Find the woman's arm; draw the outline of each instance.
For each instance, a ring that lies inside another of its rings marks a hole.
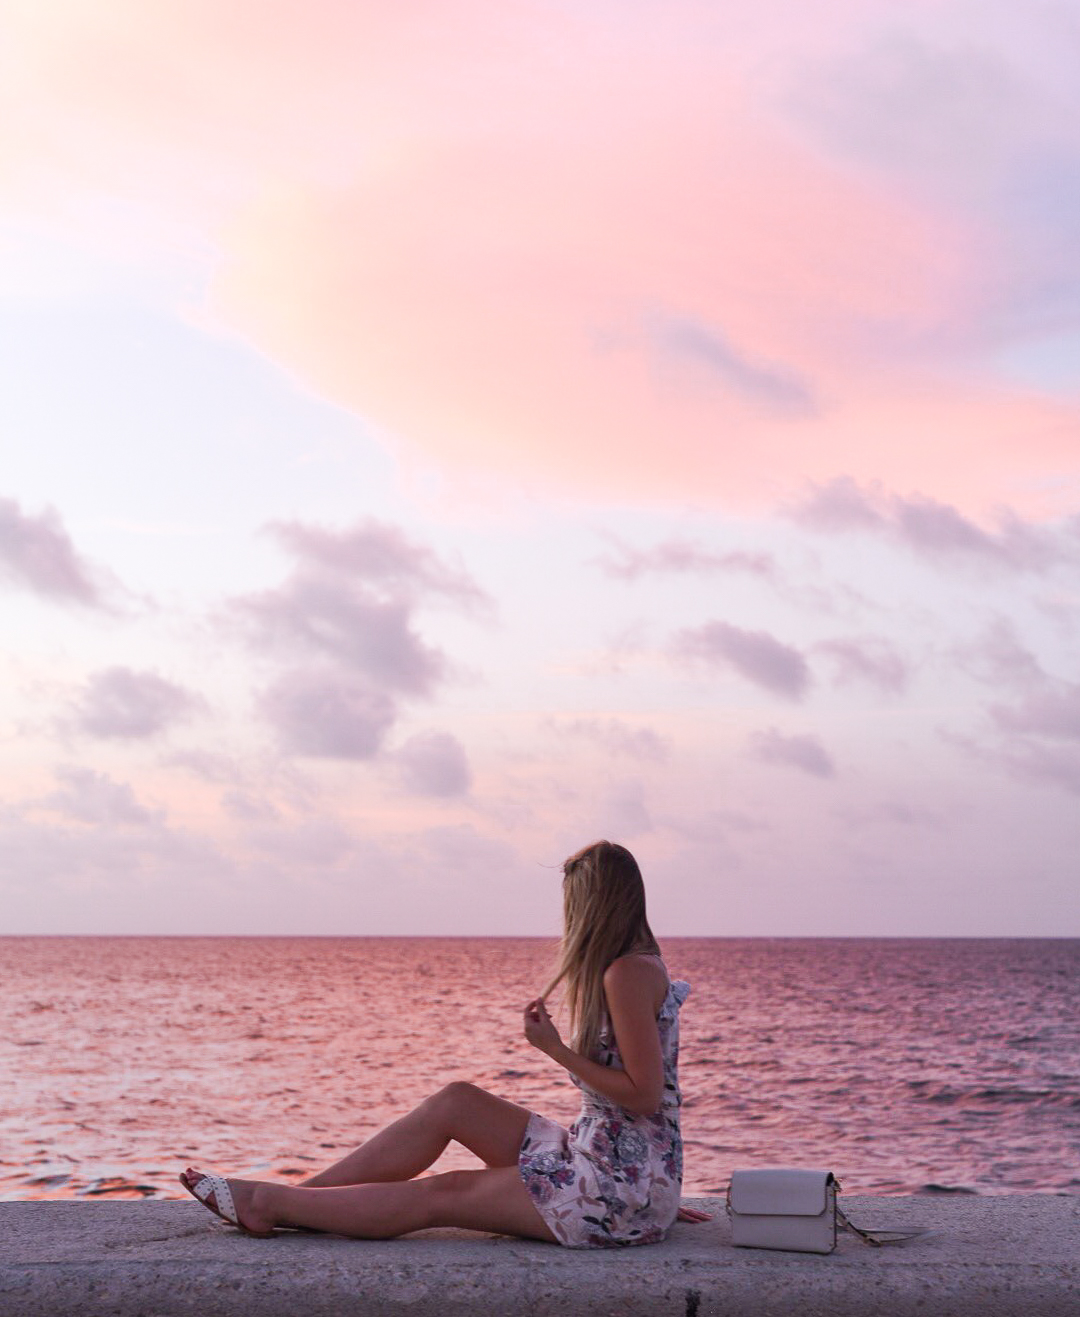
[[[664,1085],[663,1061],[656,1018],[656,969],[633,955],[614,962],[605,973],[603,983],[613,1030],[624,1068],[620,1070],[602,1065],[573,1051],[563,1043],[542,999],[531,1001],[525,1011],[525,1033],[528,1041],[599,1093],[636,1114],[651,1115],[659,1109]]]

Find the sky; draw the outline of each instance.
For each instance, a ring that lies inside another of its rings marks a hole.
[[[760,0],[755,4],[633,0],[308,0],[0,1],[0,855],[0,933],[557,934],[564,856],[600,836],[624,842],[641,861],[658,935],[1080,936],[1080,11],[1056,0]]]

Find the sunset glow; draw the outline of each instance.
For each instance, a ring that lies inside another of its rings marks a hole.
[[[3,367],[0,491],[0,932],[551,933],[559,926],[559,863],[600,835],[624,841],[642,860],[658,934],[1078,934],[1075,857],[1080,840],[1080,24],[1070,5],[765,0],[755,6],[520,3],[109,4],[6,3],[0,210]]]

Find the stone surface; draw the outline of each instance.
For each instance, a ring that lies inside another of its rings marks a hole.
[[[721,1202],[687,1200],[717,1214],[705,1225],[677,1224],[663,1244],[625,1250],[571,1251],[552,1245],[442,1229],[382,1243],[283,1231],[269,1241],[246,1237],[219,1222],[197,1204],[177,1201],[33,1201],[0,1203],[0,1314],[4,1317],[171,1317],[175,1314],[258,1314],[262,1317],[321,1317],[325,1314],[394,1315],[528,1314],[543,1317],[579,1314],[671,1314],[675,1317],[845,1317],[940,1317],[1009,1317],[1080,1316],[1080,1198],[1055,1196],[866,1198],[844,1196],[845,1210],[860,1226],[931,1225],[936,1234],[907,1244],[874,1249],[845,1234],[835,1254],[820,1256],[733,1249]]]

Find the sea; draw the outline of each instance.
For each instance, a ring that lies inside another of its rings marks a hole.
[[[552,941],[520,938],[206,937],[0,937],[0,1199],[181,1197],[176,1174],[190,1162],[229,1174],[289,1181],[329,1164],[450,1080],[467,1080],[566,1124],[580,1103],[564,1072],[523,1040],[522,1007],[542,989],[553,961]],[[1080,939],[670,939],[661,942],[671,976],[693,984],[680,1023],[686,1196],[722,1194],[733,1168],[769,1166],[829,1167],[848,1191],[882,1194],[1080,1194]],[[435,1170],[477,1166],[470,1152],[452,1144]]]

